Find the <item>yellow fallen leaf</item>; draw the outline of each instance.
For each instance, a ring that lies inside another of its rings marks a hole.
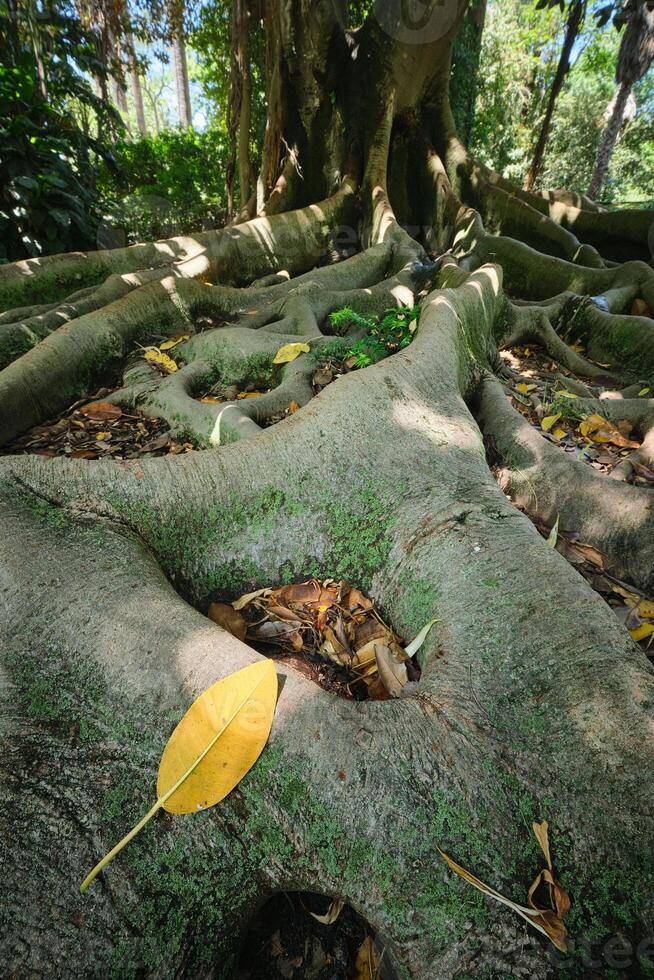
[[[302,353],[308,353],[311,347],[305,343],[290,343],[281,347],[277,352],[273,360],[273,364],[280,364],[292,362]]]
[[[578,396],[577,394],[570,392],[566,390],[562,390],[556,393],[558,397],[577,398]]]
[[[644,623],[637,627],[629,630],[631,637],[637,642],[646,638],[654,634],[654,623]]]
[[[644,396],[650,393],[650,388],[648,387],[643,387],[638,393],[639,396]]]
[[[553,426],[561,417],[562,413],[560,412],[553,415],[544,417],[541,422],[541,426],[542,430],[546,431],[550,431]]]
[[[622,596],[625,600],[626,605],[633,607],[639,605],[641,599],[640,595],[629,590],[618,584],[612,584],[612,591]]]
[[[293,414],[299,410],[300,406],[298,402],[294,400],[292,400],[289,406],[288,410],[289,414]]]
[[[85,879],[80,888],[83,893],[99,873],[162,807],[170,813],[192,813],[209,808],[219,802],[236,786],[257,760],[268,739],[276,704],[278,684],[274,663],[265,658],[218,681],[197,698],[174,730],[164,750],[159,767],[156,803],[131,831],[101,860]]]
[[[516,389],[520,392],[525,394],[533,390],[537,387],[535,384],[520,383],[516,385]]]
[[[559,440],[567,436],[567,431],[561,427],[557,427],[552,430],[552,435]]]
[[[189,339],[189,335],[182,335],[168,340],[160,344],[159,349],[162,351],[166,351],[172,349],[181,343]]]
[[[558,537],[560,515],[557,514],[557,517],[553,526],[552,527],[547,539],[547,543],[553,548],[556,548]]]
[[[654,618],[654,601],[644,599],[639,602],[638,607],[638,614],[643,618]]]
[[[579,425],[578,429],[581,435],[598,443],[610,443],[622,448],[638,448],[640,444],[634,440],[629,439],[621,433],[619,429],[605,418],[598,414],[592,414],[582,421]]]
[[[254,398],[261,397],[263,393],[256,391],[254,392],[242,392],[237,395],[238,400]]]
[[[169,373],[172,373],[178,370],[177,365],[173,359],[157,348],[150,348],[145,351],[144,355],[145,359],[160,366]]]
[[[437,619],[433,619],[426,623],[414,639],[409,643],[405,649],[406,655],[410,658],[414,656],[421,647],[425,640],[433,625],[441,621]]]
[[[216,404],[221,402],[221,399],[214,396],[205,396],[201,398],[200,397],[199,401],[204,404]]]
[[[355,963],[355,972],[353,980],[377,980],[381,964],[381,960],[371,936],[367,936],[358,951]]]
[[[96,435],[96,440],[101,441],[105,440],[110,434],[109,432],[101,431],[103,432],[98,432]]]

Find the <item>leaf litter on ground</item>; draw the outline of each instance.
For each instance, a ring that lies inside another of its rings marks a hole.
[[[105,458],[120,460],[149,456],[175,455],[192,451],[195,447],[190,443],[181,441],[173,436],[165,419],[147,417],[135,410],[127,411],[105,400],[111,395],[110,389],[99,389],[91,402],[85,399],[74,404],[70,409],[51,420],[35,427],[0,448],[0,455],[33,454],[49,457],[66,456],[70,458],[95,460]]]
[[[560,519],[558,515],[552,528],[532,521],[541,535],[575,567],[593,589],[603,597],[616,616],[647,655],[654,660],[654,596],[649,596],[634,586],[617,578],[607,571],[607,557],[601,551],[579,540],[579,535],[571,530],[559,527]]]
[[[518,410],[548,439],[600,471],[606,474],[639,443],[629,439],[630,423],[614,425],[598,415],[591,415],[572,423],[559,422],[562,413],[545,414],[544,405],[551,403],[554,397],[574,399],[574,395],[565,389],[555,373],[568,374],[534,347],[518,347],[501,353],[502,358],[516,375],[510,385],[509,396]],[[580,572],[592,588],[602,596],[635,640],[650,658],[654,660],[654,598],[608,573],[608,557],[592,546],[580,540],[579,534],[572,528],[561,527],[558,515],[551,528],[532,520],[542,536]],[[637,463],[635,484],[654,488],[654,472]],[[651,396],[650,388],[646,385],[639,391],[642,397]]]
[[[561,404],[561,399],[571,399],[571,405],[577,396],[566,389],[561,377],[572,373],[551,361],[548,355],[531,345],[502,351],[500,356],[512,373],[507,390],[515,408],[548,440],[602,474],[608,475],[621,460],[628,456],[641,445],[632,435],[633,425],[625,419],[615,425],[597,413],[578,418],[574,412],[567,413],[551,406]],[[630,479],[637,485],[654,489],[654,470],[640,463],[635,463]],[[608,375],[591,383],[605,390],[615,390],[617,382]],[[646,385],[642,390],[642,398],[651,393]]]
[[[412,693],[421,674],[416,656],[435,620],[426,624],[412,643],[404,647],[400,638],[386,623],[370,598],[345,581],[311,579],[303,583],[259,590],[240,597],[231,603],[212,602],[208,610],[208,617],[234,635],[271,656],[293,660],[294,665],[325,687],[359,700],[401,697]]]

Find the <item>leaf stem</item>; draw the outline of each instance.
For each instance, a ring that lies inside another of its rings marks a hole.
[[[163,804],[165,797],[161,797],[147,813],[118,844],[113,847],[92,870],[82,883],[80,887],[80,892],[84,893],[90,884],[103,869],[140,831],[152,817],[156,814]]]

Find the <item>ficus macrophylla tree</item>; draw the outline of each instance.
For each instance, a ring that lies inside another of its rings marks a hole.
[[[0,439],[4,444],[88,395],[110,371],[119,379],[113,403],[162,418],[205,450],[161,459],[91,461],[8,455],[0,459],[2,650],[1,654],[3,959],[10,975],[234,976],[243,932],[265,898],[284,890],[307,890],[346,900],[366,918],[398,977],[598,975],[619,967],[634,976],[651,969],[654,827],[652,810],[654,674],[607,604],[539,534],[529,519],[567,529],[605,556],[608,572],[647,591],[654,586],[654,515],[650,490],[600,475],[545,440],[507,402],[498,350],[516,344],[538,345],[572,377],[578,412],[631,421],[642,445],[634,462],[651,463],[654,400],[639,395],[654,376],[653,319],[630,311],[654,309],[654,275],[648,243],[652,212],[608,212],[574,192],[525,193],[479,163],[457,137],[448,97],[451,51],[466,4],[377,2],[351,31],[344,2],[288,0],[244,9],[266,21],[268,117],[261,169],[241,212],[226,229],[116,250],[57,255],[0,268]],[[230,797],[206,813],[154,819],[82,897],[79,878],[149,807],[159,756],[173,727],[198,693],[259,655],[202,616],[208,601],[311,576],[347,579],[372,595],[399,635],[409,639],[431,618],[439,619],[421,650],[422,676],[408,698],[358,703],[331,695],[290,665],[279,665],[281,690],[269,746]],[[344,376],[313,398],[314,352],[330,340],[330,313],[347,307],[365,316],[418,303],[422,308],[412,344],[382,362]],[[438,850],[520,905],[542,860],[529,826],[546,818],[557,875],[571,899],[567,958],[508,909],[493,903],[447,869]],[[312,349],[276,371],[270,393],[216,405],[193,397],[217,379],[248,380],[289,343],[307,343]],[[182,335],[172,375],[126,359],[138,346]],[[617,380],[613,397],[597,400],[608,369]],[[265,428],[293,400],[301,406],[289,419]],[[500,486],[490,470],[486,446],[500,470]]]

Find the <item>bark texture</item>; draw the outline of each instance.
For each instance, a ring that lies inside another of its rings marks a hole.
[[[368,919],[397,977],[605,976],[620,955],[628,976],[647,975],[652,959],[654,819],[652,815],[654,672],[610,609],[507,498],[506,489],[536,520],[578,527],[581,539],[605,552],[610,572],[651,589],[654,551],[652,496],[647,490],[594,475],[542,440],[506,403],[498,352],[504,345],[538,344],[570,371],[589,409],[597,405],[599,360],[621,377],[623,409],[651,446],[654,399],[635,397],[654,372],[652,319],[628,313],[635,297],[654,307],[654,275],[646,252],[651,213],[605,213],[577,194],[518,190],[471,157],[455,131],[447,97],[450,52],[462,11],[433,3],[434,22],[421,43],[376,15],[348,33],[330,3],[311,17],[307,1],[295,0],[270,12],[269,129],[260,181],[261,214],[222,230],[112,252],[62,256],[1,267],[0,440],[4,443],[84,396],[107,370],[123,366],[114,401],[160,416],[207,448],[184,456],[121,462],[0,456],[0,621],[1,855],[5,894],[0,923],[3,962],[15,976],[233,977],[242,933],[262,902],[275,892],[302,889],[342,897]],[[409,639],[433,616],[439,621],[421,652],[422,676],[416,691],[399,701],[355,703],[330,695],[287,664],[270,744],[254,768],[225,802],[205,813],[153,820],[82,898],[77,889],[86,872],[149,807],[159,755],[177,719],[203,688],[259,656],[202,616],[209,600],[312,575],[347,579],[371,593],[400,634]],[[331,340],[330,312],[347,307],[364,314],[420,303],[416,336],[408,348],[365,370],[348,374],[312,397],[313,354]],[[564,959],[517,917],[448,872],[437,847],[519,904],[541,863],[530,822],[548,818],[555,871],[572,898],[569,955]],[[305,341],[312,350],[276,373],[265,397],[212,405],[193,397],[208,383],[253,378],[283,343]],[[169,377],[123,362],[135,344],[189,333],[175,351],[180,370]],[[292,399],[303,407],[284,422],[263,428]],[[501,471],[498,485],[486,458],[488,444]],[[582,337],[587,357],[570,346]]]

